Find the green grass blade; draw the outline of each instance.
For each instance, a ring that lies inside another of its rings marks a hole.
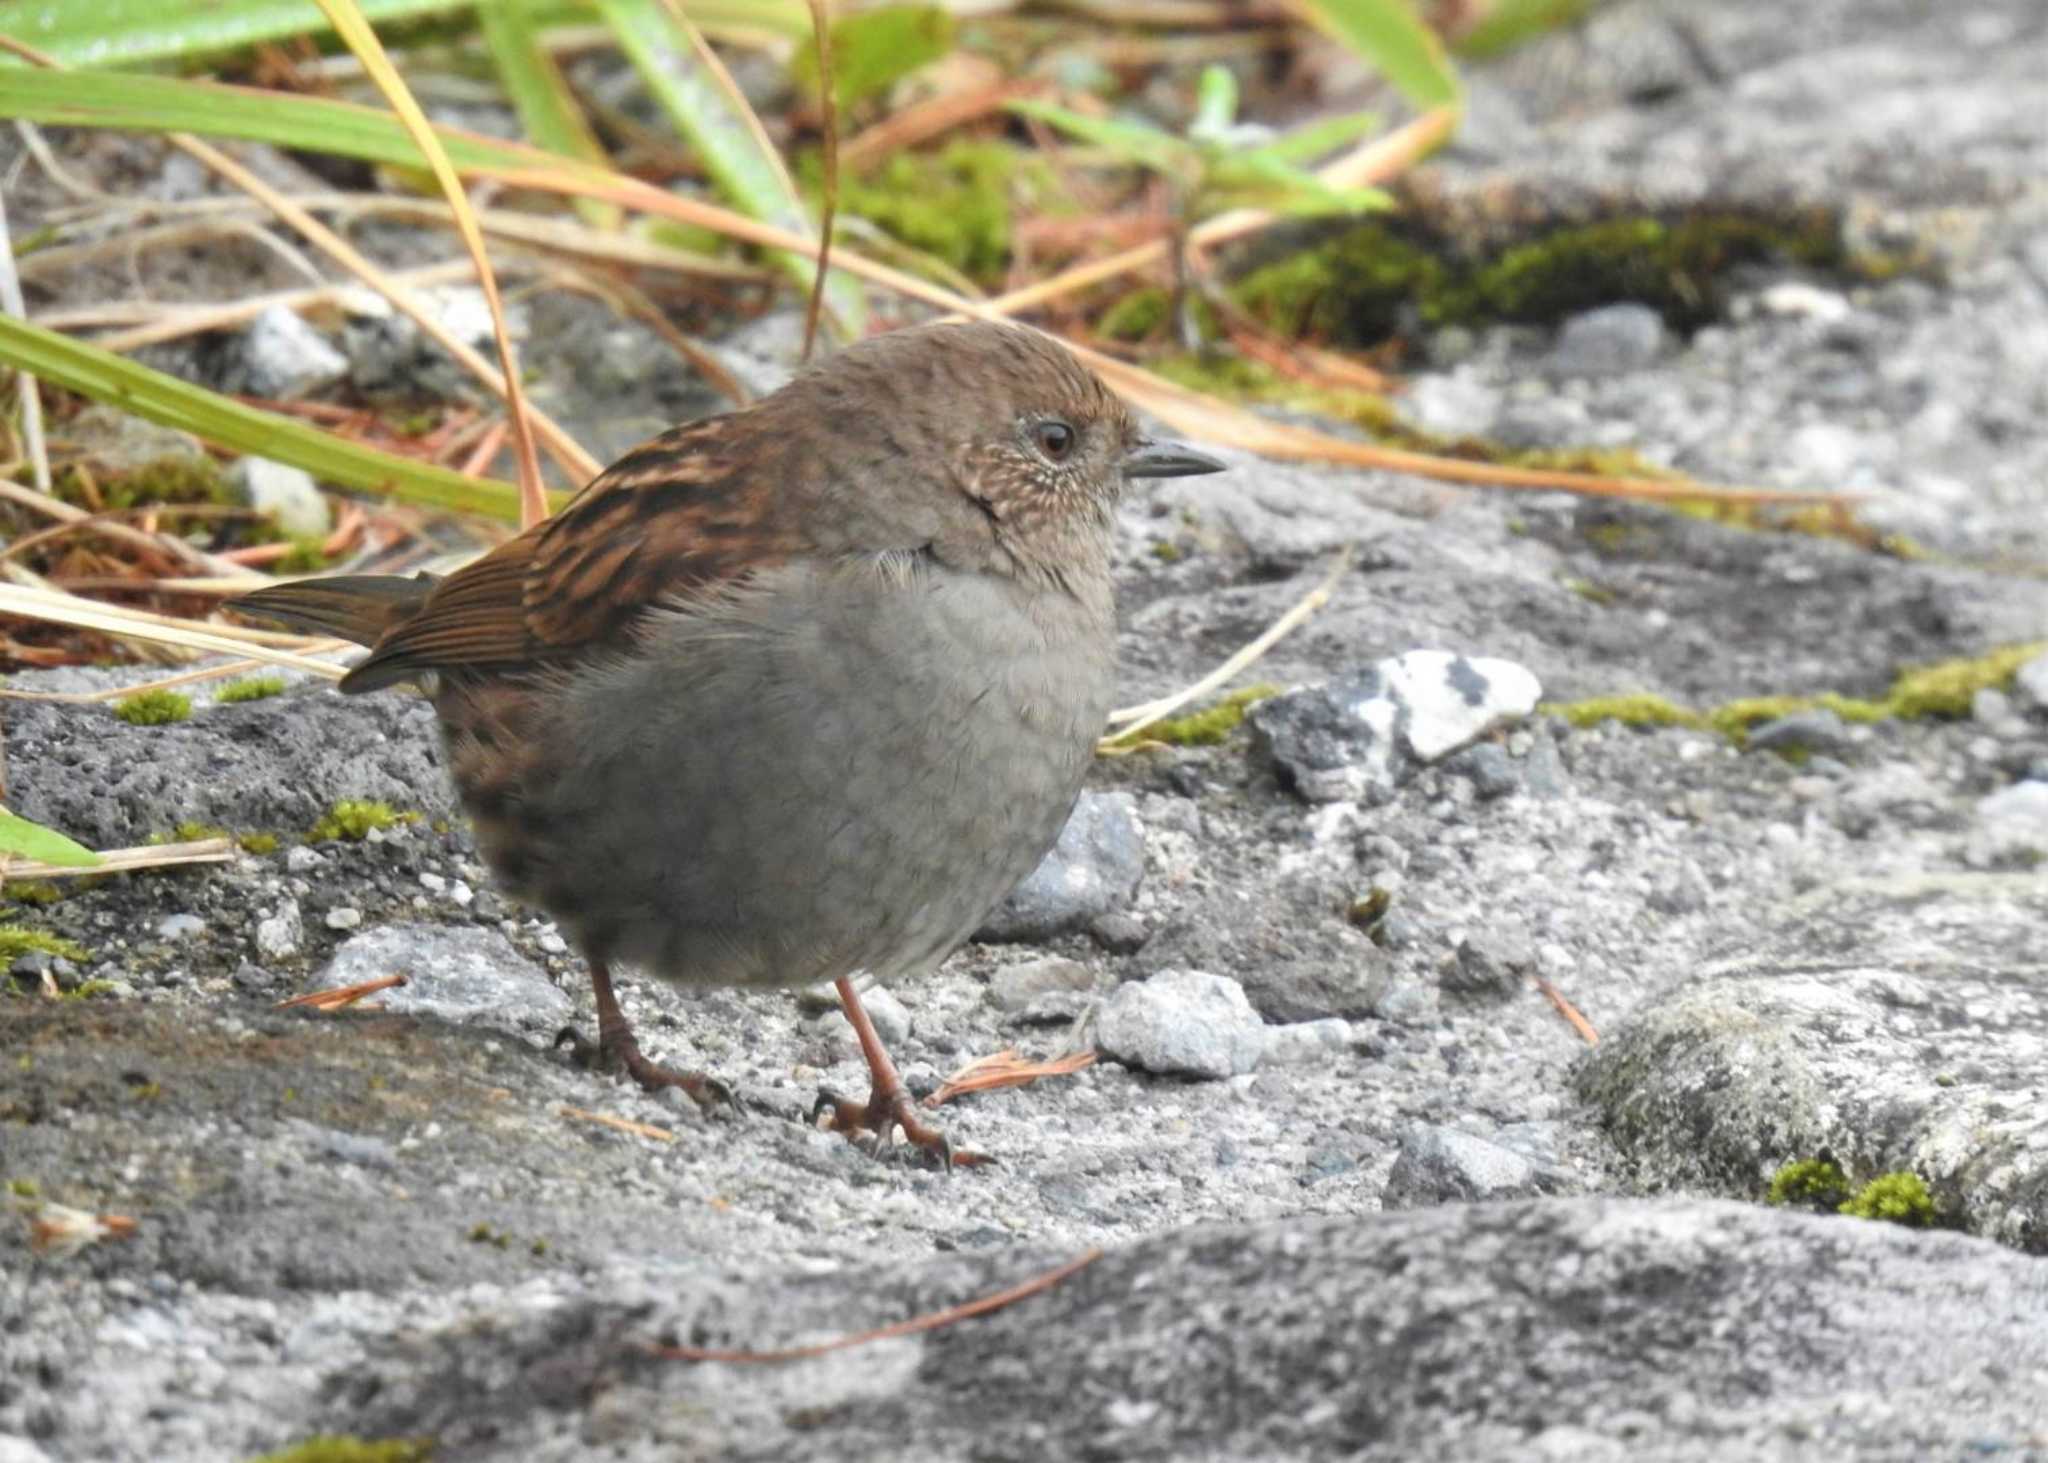
[[[225,5],[216,0],[0,0],[0,32],[42,50],[66,66],[110,69],[228,51],[302,34],[327,32],[330,28],[315,0],[243,0]],[[359,8],[371,22],[404,20],[467,9],[472,0],[355,0]],[[0,53],[0,65],[20,66],[28,64],[8,53]]]
[[[220,445],[296,466],[335,484],[448,511],[518,521],[517,491],[511,484],[468,478],[452,470],[395,456],[245,405],[82,342],[0,314],[0,362],[151,421],[190,432]]]
[[[724,195],[738,210],[796,233],[815,234],[816,228],[775,152],[767,147],[738,105],[698,56],[658,0],[598,0],[599,7],[621,48]],[[857,337],[864,331],[865,303],[858,281],[837,274],[828,281],[825,304],[844,336]],[[807,292],[816,269],[810,257],[779,251],[771,257]]]
[[[1379,69],[1398,90],[1419,108],[1463,105],[1461,85],[1438,37],[1418,17],[1409,0],[1302,0],[1306,11],[1319,27]]]
[[[549,51],[540,43],[539,8],[526,0],[500,0],[477,7],[478,21],[501,82],[519,114],[527,136],[549,150],[602,165],[606,156]],[[617,229],[624,215],[617,204],[591,199],[576,199],[573,204],[585,221],[598,228]]]
[[[16,856],[59,867],[89,868],[98,866],[102,861],[100,855],[53,830],[0,808],[0,854]]]
[[[1007,111],[1035,118],[1083,142],[1103,148],[1118,157],[1169,176],[1191,179],[1200,170],[1201,156],[1193,146],[1151,125],[1088,116],[1054,104],[1021,98],[1006,103]]]

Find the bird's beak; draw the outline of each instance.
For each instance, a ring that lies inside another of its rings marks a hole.
[[[1147,439],[1139,442],[1124,455],[1122,466],[1125,478],[1166,478],[1207,474],[1225,470],[1228,464],[1176,441],[1156,441]]]

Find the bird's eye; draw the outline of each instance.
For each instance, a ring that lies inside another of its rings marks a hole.
[[[1057,419],[1047,419],[1034,424],[1033,435],[1036,443],[1045,456],[1055,462],[1064,460],[1072,450],[1076,440],[1076,433],[1070,425]]]

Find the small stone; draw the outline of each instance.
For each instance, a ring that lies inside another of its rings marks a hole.
[[[901,1043],[909,1037],[912,1027],[912,1017],[900,999],[885,988],[875,987],[863,993],[861,1004],[868,1014],[879,1037],[886,1047]]]
[[[2033,713],[2048,712],[2048,653],[2021,664],[2014,677],[2013,694],[2022,707]]]
[[[1130,793],[1083,792],[1054,846],[1035,869],[985,921],[975,938],[986,943],[1035,942],[1084,927],[1095,919],[1127,904],[1135,893],[1144,869],[1144,838]]]
[[[438,894],[444,893],[448,887],[448,880],[441,874],[429,871],[423,871],[418,876],[418,881],[422,887],[431,893]]]
[[[1835,711],[1822,708],[1797,712],[1762,723],[1749,732],[1745,744],[1747,750],[1758,751],[1823,753],[1839,757],[1849,752],[1852,746],[1846,725]]]
[[[297,539],[325,539],[332,531],[331,512],[313,477],[301,468],[254,457],[242,457],[228,470],[227,480],[243,503],[260,513],[270,516],[282,532]]]
[[[1757,303],[1765,312],[1782,317],[1811,319],[1823,323],[1834,323],[1846,318],[1852,310],[1849,300],[1840,293],[1800,281],[1786,281],[1767,288],[1757,296]]]
[[[1091,993],[1097,984],[1094,972],[1079,962],[1059,957],[1046,958],[1000,967],[990,975],[988,996],[998,1008],[1010,1012],[1022,1011],[1040,996],[1052,993]]]
[[[556,957],[568,954],[567,941],[558,933],[551,929],[542,933],[537,940],[538,947],[545,953]]]
[[[2023,734],[2024,726],[2015,716],[2012,699],[2003,692],[1991,687],[1980,687],[1972,694],[1971,711],[1972,719],[1980,725],[2000,734],[2008,731]]]
[[[1504,660],[1466,657],[1440,651],[1418,649],[1315,686],[1300,688],[1255,704],[1246,712],[1256,740],[1297,794],[1312,802],[1361,801],[1383,796],[1410,773],[1410,762],[1433,763],[1532,712],[1542,687],[1527,669]]]
[[[1592,309],[1566,321],[1546,364],[1555,374],[1577,376],[1608,376],[1639,370],[1655,362],[1665,346],[1666,332],[1663,320],[1655,310],[1641,304],[1624,302]]]
[[[282,902],[274,914],[258,921],[252,940],[257,958],[264,960],[288,959],[298,954],[304,936],[302,915],[296,900],[288,899]]]
[[[1447,438],[1481,438],[1489,436],[1502,405],[1499,391],[1465,374],[1429,374],[1412,379],[1406,392],[1398,398],[1400,414],[1422,431]]]
[[[468,907],[476,897],[475,892],[466,881],[456,880],[449,885],[448,898],[459,907]]]
[[[205,920],[188,913],[174,913],[159,920],[155,928],[157,937],[168,940],[180,940],[203,934],[206,928]]]
[[[276,977],[264,968],[249,961],[242,961],[235,970],[232,979],[237,988],[247,991],[261,991],[267,989],[276,982]]]
[[[1111,954],[1131,954],[1143,948],[1150,937],[1150,930],[1142,921],[1127,912],[1113,911],[1096,918],[1088,925],[1088,934],[1098,947]]]
[[[329,910],[324,919],[325,926],[330,930],[345,931],[359,928],[363,921],[363,915],[360,909],[348,906],[338,906]]]
[[[1504,748],[1492,742],[1482,742],[1458,754],[1446,764],[1451,769],[1470,778],[1479,800],[1490,801],[1514,793],[1521,784],[1515,765]]]
[[[324,867],[327,861],[325,856],[312,847],[304,845],[294,845],[287,850],[285,863],[287,871],[293,874],[305,874]]]
[[[1339,1017],[1293,1023],[1268,1028],[1261,1066],[1328,1065],[1338,1060],[1349,1048],[1354,1034],[1351,1023]]]
[[[1527,940],[1516,936],[1488,933],[1468,936],[1458,945],[1455,964],[1442,975],[1441,984],[1445,991],[1470,998],[1497,1000],[1507,999],[1522,989],[1527,975],[1535,963],[1535,955]]]
[[[1450,1202],[1473,1202],[1527,1195],[1536,1192],[1536,1170],[1526,1158],[1492,1142],[1450,1128],[1433,1125],[1418,1125],[1405,1133],[1382,1195],[1384,1208],[1411,1208]]]
[[[39,982],[46,973],[54,973],[55,957],[50,952],[39,950],[30,950],[16,957],[11,963],[9,969],[10,976],[33,982]]]
[[[2048,782],[2025,780],[1999,790],[1979,800],[1975,810],[1975,826],[1966,845],[1965,859],[1971,866],[1981,868],[2012,860],[2035,861],[2048,854]]]
[[[253,320],[240,339],[238,356],[222,371],[223,388],[275,400],[292,400],[340,380],[348,371],[348,360],[294,310],[281,304],[268,307]]]
[[[1097,1024],[1097,1045],[1104,1054],[1128,1066],[1163,1075],[1181,1075],[1217,1080],[1253,1072],[1265,1048],[1266,1029],[1236,980],[1202,971],[1169,970],[1121,987],[1104,1006]]]
[[[531,1027],[552,1033],[572,1014],[572,1001],[495,930],[473,925],[438,926],[416,922],[376,927],[346,940],[312,983],[313,988],[344,986],[396,974],[407,976],[407,984],[383,992],[380,997],[389,1011],[431,1015],[451,1021],[491,1026],[515,1032]]]

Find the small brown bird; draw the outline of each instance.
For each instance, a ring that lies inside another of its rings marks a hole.
[[[1175,443],[1147,441],[1124,406],[1058,343],[1023,328],[973,323],[907,329],[856,344],[750,408],[673,429],[625,455],[561,511],[447,578],[345,577],[275,586],[237,600],[238,608],[373,647],[340,683],[350,693],[414,680],[432,688],[452,774],[487,862],[509,890],[549,911],[573,936],[591,965],[599,1040],[564,1031],[586,1063],[708,1100],[721,1084],[658,1066],[641,1055],[610,984],[613,963],[635,964],[677,984],[794,987],[833,978],[874,1079],[863,1107],[821,1092],[816,1109],[849,1136],[901,1127],[908,1140],[950,1164],[947,1140],[919,1119],[849,980],[862,969],[888,981],[930,968],[964,940],[1053,843],[1073,805],[1110,707],[1113,680],[1112,520],[1125,479],[1217,472],[1224,464]]]

